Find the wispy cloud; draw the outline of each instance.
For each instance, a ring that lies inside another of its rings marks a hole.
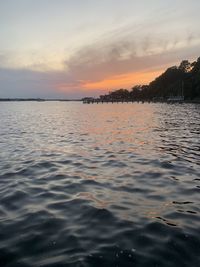
[[[182,47],[175,45],[169,50],[166,49],[161,52],[155,53],[147,53],[143,55],[138,55],[135,43],[124,42],[109,45],[107,44],[92,45],[85,47],[78,51],[68,60],[64,62],[65,66],[64,70],[60,71],[50,70],[52,71],[41,71],[21,69],[0,68],[0,97],[10,97],[14,96],[21,97],[48,97],[52,98],[59,97],[63,97],[76,98],[88,95],[99,95],[103,91],[110,90],[114,88],[124,87],[129,88],[135,84],[147,83],[153,79],[163,71],[167,67],[176,64],[184,58],[193,59],[199,55],[199,46],[193,41],[194,45],[192,47],[186,45]],[[144,51],[148,51],[152,46],[148,44],[143,47]]]
[[[125,86],[129,87],[134,84],[148,82],[159,72],[168,66],[172,65],[185,58],[195,58],[198,53],[198,46],[200,43],[200,38],[197,36],[187,34],[181,38],[175,37],[169,41],[167,37],[165,38],[149,36],[138,39],[134,39],[129,36],[125,39],[117,38],[119,39],[112,42],[110,39],[97,42],[82,48],[73,55],[65,62],[66,70],[66,82],[57,87],[63,90],[67,90],[67,88],[73,88],[77,90],[81,88],[88,89],[92,89],[92,84],[95,89],[101,89],[117,87],[117,82],[119,82],[119,86]],[[126,79],[121,79],[121,77],[129,77]],[[142,75],[138,75],[141,71]],[[153,73],[150,76],[149,73]]]
[[[20,97],[24,96],[43,97],[79,97],[90,94],[97,95],[103,90],[109,90],[120,87],[124,87],[129,88],[136,84],[147,83],[153,79],[166,68],[179,62],[183,59],[193,60],[200,55],[199,44],[200,46],[200,31],[195,22],[198,16],[197,12],[192,7],[190,11],[183,5],[183,9],[172,8],[165,5],[165,8],[152,8],[150,12],[144,9],[145,15],[142,20],[142,15],[138,14],[134,16],[130,16],[126,19],[125,14],[122,21],[120,16],[115,16],[115,24],[109,25],[108,30],[104,30],[95,35],[93,27],[89,24],[92,29],[91,32],[92,39],[89,38],[90,32],[87,27],[80,28],[82,39],[73,35],[73,39],[71,43],[72,47],[66,45],[65,49],[60,49],[57,42],[55,46],[45,43],[42,50],[40,45],[34,51],[33,47],[37,47],[37,39],[29,51],[24,48],[15,50],[0,50],[0,97],[16,95]],[[88,31],[84,36],[83,31]],[[191,16],[195,13],[195,19]]]

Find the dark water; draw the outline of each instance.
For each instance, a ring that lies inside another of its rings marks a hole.
[[[127,267],[131,266],[148,267],[200,267],[200,105],[132,104],[106,104],[85,105],[81,103],[35,102],[31,103],[0,103],[0,266],[21,267],[30,266],[57,267]]]

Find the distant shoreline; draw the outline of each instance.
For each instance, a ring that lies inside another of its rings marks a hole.
[[[30,101],[35,102],[45,102],[49,101],[47,102],[54,101],[68,102],[73,101],[82,101],[82,99],[49,99],[33,98],[0,98],[0,102],[32,102]]]
[[[82,102],[85,104],[104,104],[112,103],[110,104],[119,103],[137,103],[143,103],[141,104],[148,103],[161,103],[174,104],[178,103],[181,104],[185,103],[186,104],[200,104],[200,100],[199,99],[195,100],[189,100],[173,101],[169,101],[165,100],[161,101],[147,100],[118,100],[104,101],[98,100],[94,99],[96,100],[84,101]]]
[[[49,99],[31,98],[0,98],[0,102],[83,102],[83,99]],[[130,102],[136,103],[140,103],[138,102],[145,103],[179,103],[178,101],[172,102],[174,101],[156,101],[151,100],[146,101],[140,100],[129,101],[131,100],[115,101],[102,101],[94,99],[93,101],[89,101],[89,102],[94,104],[95,103],[132,103]],[[200,99],[195,99],[193,100],[185,100],[181,101],[181,103],[196,104],[200,104]]]

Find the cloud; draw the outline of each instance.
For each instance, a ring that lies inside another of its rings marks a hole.
[[[140,33],[145,25],[126,25],[122,27],[106,33],[99,39],[91,42],[90,44],[83,46],[69,57],[61,62],[64,67],[62,70],[45,69],[38,60],[34,61],[34,65],[28,67],[29,69],[24,68],[20,69],[9,68],[12,54],[0,53],[0,97],[23,97],[76,98],[88,95],[98,95],[107,90],[122,87],[129,88],[136,84],[147,83],[156,77],[163,70],[172,65],[177,64],[183,59],[194,59],[199,56],[199,49],[200,39],[198,33],[188,32],[181,35],[177,34],[170,35],[159,34],[158,28],[153,34],[151,27],[155,26],[155,22],[151,22],[144,32]]]
[[[153,73],[156,74],[167,67],[175,64],[185,58],[191,59],[198,56],[200,40],[191,35],[185,36],[181,39],[176,37],[174,39],[170,40],[159,37],[155,38],[149,36],[145,37],[140,40],[134,40],[134,38],[129,36],[125,39],[119,38],[113,42],[109,39],[105,39],[101,41],[82,48],[73,55],[69,59],[65,61],[66,71],[66,81],[57,86],[63,91],[68,89],[66,88],[74,88],[74,90],[85,89],[101,89],[117,87],[117,82],[121,81],[118,86],[125,86],[129,87],[137,83],[142,83],[147,82],[154,78]],[[121,77],[128,77],[129,83],[126,78],[124,80],[124,85]],[[190,39],[190,45],[188,45],[188,39]],[[142,72],[142,76],[138,74]]]
[[[48,97],[46,96],[55,97],[57,94],[54,86],[52,86],[54,82],[54,78],[53,78],[52,73],[47,73],[28,70],[22,69],[16,69],[0,68],[0,97]],[[54,76],[56,74],[54,73],[53,73]]]

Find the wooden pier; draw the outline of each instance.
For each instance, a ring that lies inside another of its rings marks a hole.
[[[106,104],[110,103],[114,104],[115,103],[135,103],[133,102],[139,103],[139,102],[143,103],[146,101],[142,101],[128,100],[117,100],[119,101],[115,100],[103,100],[95,99],[93,100],[83,100],[83,104],[99,104],[99,103],[101,104],[108,103]],[[146,102],[148,102],[147,100]]]
[[[110,103],[114,104],[115,103],[145,103],[145,102],[147,103],[154,102],[150,100],[146,100],[132,99],[120,99],[116,100],[108,99],[90,98],[86,98],[82,100],[83,104],[102,104],[106,103],[106,104]]]

